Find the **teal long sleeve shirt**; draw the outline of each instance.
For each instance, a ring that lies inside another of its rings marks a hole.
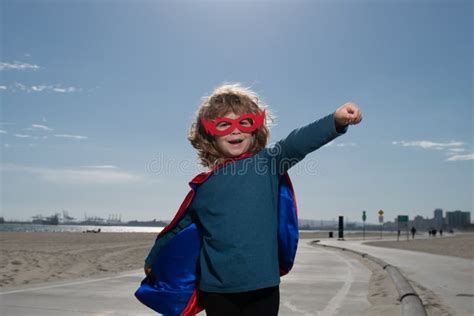
[[[286,171],[309,154],[347,131],[347,126],[337,132],[333,113],[302,127],[293,130],[286,138],[250,157],[238,160],[219,169],[197,188],[194,198],[186,214],[173,229],[157,240],[146,260],[146,265],[151,265],[160,248],[181,230],[193,222],[196,223],[203,239],[200,255],[200,274],[199,289],[209,292],[230,293],[249,291],[278,285],[280,281],[279,271],[277,238],[278,216],[277,211],[279,179]]]

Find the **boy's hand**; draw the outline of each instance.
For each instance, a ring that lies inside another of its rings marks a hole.
[[[342,127],[349,124],[351,125],[355,125],[361,122],[362,118],[362,113],[359,109],[357,105],[354,103],[346,103],[340,107],[336,110],[334,115],[335,121],[337,127]]]

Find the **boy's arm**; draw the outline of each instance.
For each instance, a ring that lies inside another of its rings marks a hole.
[[[355,104],[351,103],[346,103],[333,113],[300,128],[294,130],[285,138],[276,143],[269,151],[270,155],[276,158],[277,173],[282,174],[298,162],[302,160],[308,154],[316,150],[331,141],[337,137],[346,133],[349,124],[358,124],[362,119],[361,113]]]
[[[167,244],[170,240],[182,230],[191,224],[193,221],[192,211],[188,210],[181,220],[176,224],[174,228],[169,231],[159,238],[156,239],[154,245],[150,251],[145,261],[145,270],[151,266],[162,247]]]

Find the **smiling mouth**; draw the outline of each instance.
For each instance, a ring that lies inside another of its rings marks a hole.
[[[228,141],[229,143],[234,145],[239,144],[243,142],[243,139],[240,139],[236,140]]]

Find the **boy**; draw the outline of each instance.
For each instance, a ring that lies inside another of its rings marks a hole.
[[[346,103],[334,112],[321,119],[295,130],[270,148],[266,148],[269,132],[266,122],[272,118],[271,113],[261,102],[254,92],[237,84],[219,86],[211,96],[205,98],[191,127],[188,138],[197,151],[202,165],[210,168],[212,173],[205,174],[205,181],[195,188],[183,213],[173,221],[157,239],[145,262],[145,272],[148,277],[154,274],[151,267],[161,249],[183,230],[194,223],[198,230],[202,245],[199,251],[199,262],[197,286],[199,290],[198,300],[208,315],[277,315],[279,306],[279,290],[280,276],[288,272],[291,266],[282,272],[280,236],[282,220],[279,214],[282,180],[287,177],[286,171],[308,154],[346,132],[349,124],[359,124],[363,116],[355,103]]]

